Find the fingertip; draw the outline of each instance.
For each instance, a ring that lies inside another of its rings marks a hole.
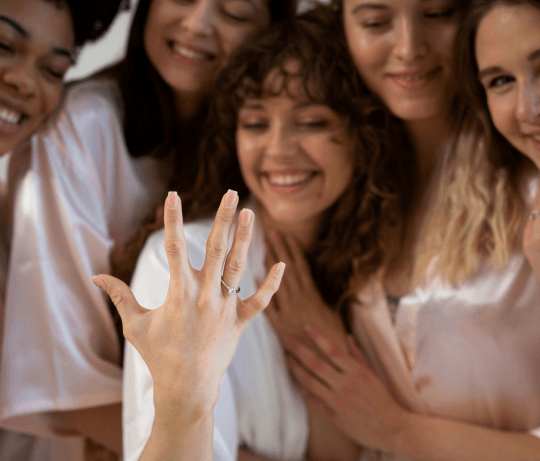
[[[168,208],[171,210],[177,210],[179,206],[180,202],[180,199],[176,191],[169,191],[168,194],[167,200],[166,200]]]
[[[276,276],[281,278],[285,270],[286,264],[283,262],[279,262],[276,266],[274,270],[275,277]]]

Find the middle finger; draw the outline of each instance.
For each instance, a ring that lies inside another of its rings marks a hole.
[[[206,244],[206,252],[204,265],[202,270],[206,278],[220,284],[221,275],[228,248],[230,230],[232,226],[238,201],[238,195],[236,191],[229,190],[224,196],[217,212],[216,217]]]

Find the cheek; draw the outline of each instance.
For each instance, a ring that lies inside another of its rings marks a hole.
[[[232,53],[241,45],[246,42],[250,38],[257,34],[261,30],[260,26],[250,25],[252,26],[245,25],[241,26],[239,25],[235,26],[223,25],[217,32],[221,49],[226,61]],[[225,65],[224,61],[223,65]]]
[[[491,97],[493,98],[488,98],[488,107],[493,123],[496,128],[505,138],[510,139],[516,134],[516,124],[513,116],[513,112],[509,98]]]
[[[384,39],[374,39],[370,37],[358,30],[358,26],[354,25],[347,34],[347,42],[351,56],[356,68],[367,85],[371,87],[377,84],[378,80],[377,73],[384,68],[386,62],[388,57],[388,47]]]
[[[250,138],[237,133],[236,138],[237,154],[241,172],[245,182],[249,189],[253,189],[256,185],[257,178],[256,171],[258,160],[256,152],[257,152],[257,143]]]
[[[452,53],[457,31],[457,25],[452,24],[447,26],[442,29],[437,29],[434,33],[429,42],[437,53],[448,63],[452,62],[453,53]]]

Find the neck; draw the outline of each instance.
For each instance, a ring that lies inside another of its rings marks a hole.
[[[415,152],[418,165],[421,184],[423,189],[429,183],[438,163],[443,158],[445,142],[448,138],[450,134],[450,124],[446,117],[442,116],[438,116],[433,118],[425,120],[419,120],[406,122],[406,126]]]
[[[319,219],[313,218],[308,220],[289,223],[278,222],[271,217],[261,205],[258,211],[258,215],[265,235],[270,236],[272,232],[276,232],[284,236],[292,237],[300,246],[304,252],[308,252],[312,247],[316,240],[318,232]]]
[[[175,103],[178,115],[180,120],[184,122],[187,122],[194,119],[198,114],[199,111],[202,104],[202,99],[201,95],[197,94],[178,94],[174,97],[176,98]]]

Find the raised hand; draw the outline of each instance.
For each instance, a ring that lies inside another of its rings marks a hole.
[[[291,237],[285,237],[273,232],[267,242],[267,265],[276,260],[283,261],[287,264],[287,274],[282,281],[280,290],[274,296],[265,314],[282,341],[291,335],[304,338],[309,343],[310,339],[305,334],[304,325],[311,325],[322,331],[337,344],[344,348],[346,347],[346,332],[339,314],[335,312],[325,303],[316,287],[312,277],[310,268],[300,247]]]
[[[234,353],[240,334],[254,316],[265,308],[278,288],[284,271],[284,264],[280,263],[273,266],[256,294],[243,301],[235,294],[231,294],[222,283],[222,268],[224,281],[231,287],[237,287],[244,269],[253,227],[254,215],[252,210],[241,210],[230,252],[227,254],[229,238],[238,201],[237,192],[229,191],[223,198],[206,245],[205,264],[199,272],[190,266],[184,233],[180,200],[176,193],[169,193],[165,208],[165,245],[170,271],[169,289],[165,303],[155,310],[147,310],[139,305],[127,285],[111,276],[100,275],[93,278],[94,283],[107,291],[118,310],[123,322],[125,337],[132,343],[146,363],[153,378],[156,415],[161,406],[168,408],[176,406],[187,410],[182,414],[187,418],[193,408],[193,419],[198,412],[213,408],[218,398],[220,381]]]

